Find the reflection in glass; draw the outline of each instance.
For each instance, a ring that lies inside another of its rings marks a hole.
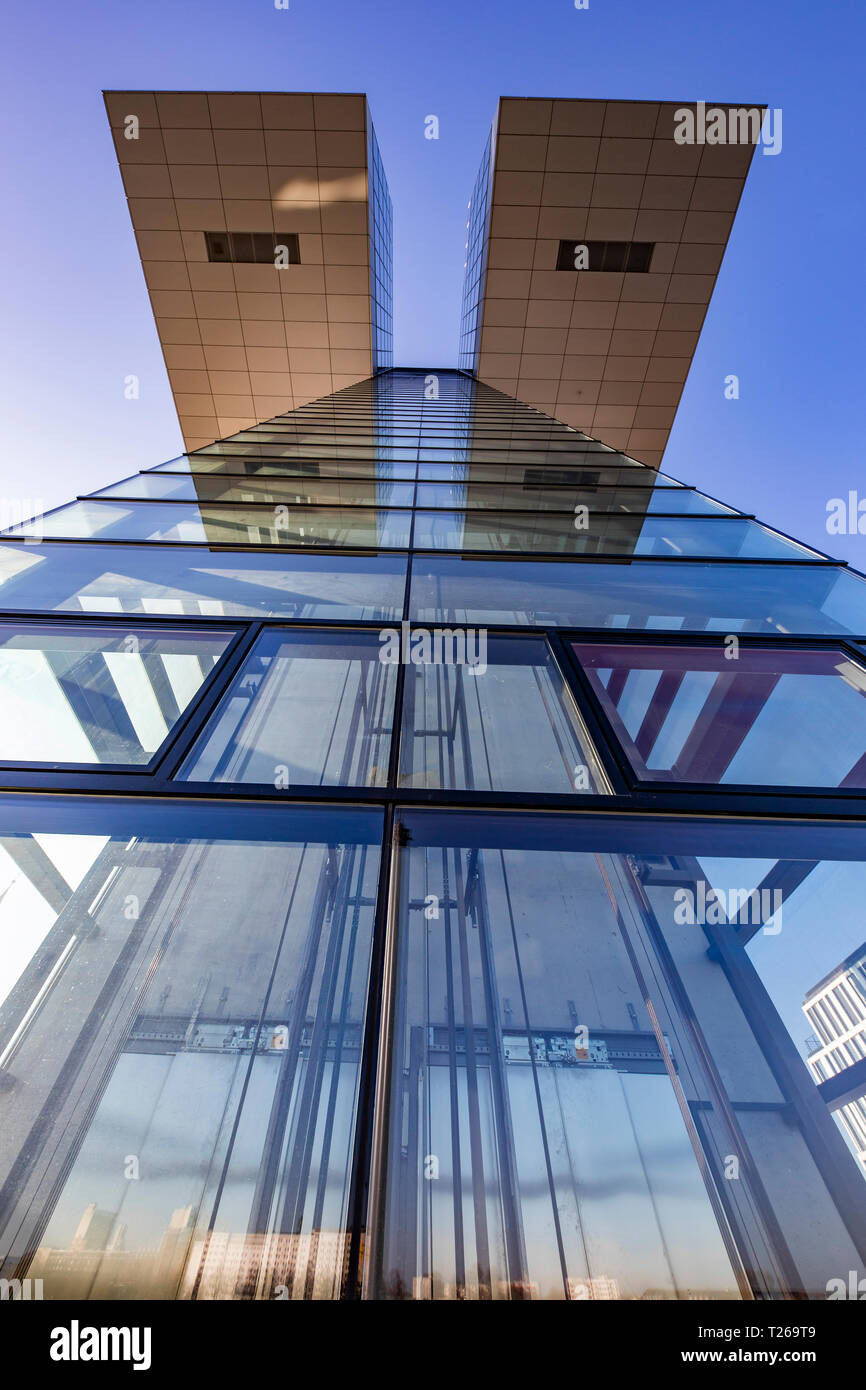
[[[674,630],[798,634],[863,634],[866,630],[866,585],[852,572],[828,565],[772,566],[636,562],[574,563],[493,560],[423,555],[413,561],[410,617],[417,622],[465,622],[475,624],[517,624]]]
[[[0,628],[0,759],[35,763],[75,763],[148,764],[232,640],[234,632],[145,627],[131,630],[115,626],[2,624]]]
[[[586,487],[579,484],[534,486],[526,483],[491,482],[486,484],[456,481],[448,483],[421,483],[418,488],[417,505],[425,508],[512,509],[531,508],[536,511],[560,511],[571,514],[571,526],[577,507],[584,507],[597,512],[652,513],[706,513],[731,514],[731,509],[691,489],[673,488]]]
[[[735,518],[671,517],[589,512],[581,516],[533,512],[418,512],[415,517],[414,542],[416,548],[510,552],[641,555],[670,557],[699,556],[806,559],[815,553],[749,520]]]
[[[544,640],[483,636],[483,661],[475,665],[428,661],[408,667],[405,685],[399,778],[402,786],[561,793],[605,791],[609,789],[571,696]]]
[[[637,776],[644,779],[784,786],[835,786],[866,789],[866,668],[840,650],[741,647],[732,660],[728,647],[578,644],[573,647]]]
[[[747,943],[748,954],[799,1054],[806,1063],[862,1174],[866,1179],[866,1078],[863,1064],[866,1057],[866,948],[862,916],[851,908],[866,898],[866,866],[863,862],[795,857],[778,861],[748,857],[739,860],[702,855],[696,862],[709,890],[726,903],[746,903],[738,933]],[[768,905],[763,921],[749,910],[754,893]]]
[[[133,499],[168,499],[188,501],[267,504],[277,506],[322,505],[381,506],[412,507],[414,498],[413,483],[396,483],[389,480],[364,480],[298,477],[293,479],[278,479],[267,477],[230,478],[210,475],[196,476],[150,472],[124,481],[93,495],[97,497],[121,497]]]
[[[271,631],[263,633],[236,677],[180,775],[187,780],[269,784],[284,788],[297,784],[383,786],[387,781],[397,666],[379,660],[381,649],[375,633]]]
[[[118,503],[105,500],[76,502],[6,531],[5,535],[70,538],[93,538],[195,544],[302,546],[325,545],[402,548],[408,546],[411,514],[407,512],[345,507],[276,506],[271,509],[211,505],[187,506],[158,502]]]
[[[185,471],[198,475],[245,475],[251,477],[292,478],[296,476],[352,479],[379,478],[383,480],[414,479],[416,463],[396,461],[390,458],[352,459],[283,458],[280,445],[220,445],[217,454],[205,450],[158,466],[152,471]]]
[[[386,1135],[377,1244],[368,1278],[369,1297],[410,1299],[602,1299],[737,1298],[737,1285],[665,1065],[666,1045],[648,1015],[601,863],[592,855],[543,848],[534,832],[521,847],[498,848],[476,821],[478,838],[453,839],[442,820],[429,845],[424,818],[405,813],[400,875]]]
[[[55,610],[92,613],[137,613],[182,616],[272,616],[301,619],[392,620],[402,613],[407,561],[398,555],[329,555],[261,551],[215,552],[185,548],[55,542],[47,545],[0,543],[0,594],[4,607],[38,611]]]
[[[600,464],[597,455],[588,466],[567,457],[562,461],[554,455],[542,455],[538,461],[529,464],[513,462],[514,456],[506,446],[495,463],[457,463],[421,462],[418,466],[418,479],[432,482],[505,483],[531,487],[572,487],[577,490],[605,486],[632,488],[647,488],[650,492],[659,486],[681,487],[677,480],[655,473],[653,469],[627,465],[620,455],[608,455],[614,461]]]
[[[381,828],[379,813],[308,808],[279,821],[248,813],[240,840],[232,807],[202,812],[151,805],[91,810],[95,834],[67,819],[58,832],[0,836],[0,881],[9,889],[0,907],[0,931],[20,943],[2,981],[0,1016],[0,1272],[42,1279],[46,1299],[332,1299],[340,1295],[347,1251],[348,1195]]]
[[[860,1165],[831,1119],[832,1105],[807,1074],[809,1022],[802,1013],[803,998],[847,951],[848,973],[858,968],[851,908],[862,897],[863,839],[856,827],[769,824],[415,809],[401,812],[386,1070],[380,1081],[381,1126],[366,1279],[367,1297],[415,1299],[503,1298],[584,1299],[779,1297],[827,1298],[830,1279],[861,1265],[866,1209]],[[828,903],[838,925],[822,943]]]

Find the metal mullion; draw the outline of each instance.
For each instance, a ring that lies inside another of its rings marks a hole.
[[[255,644],[264,626],[264,621],[250,623],[243,627],[215,667],[211,678],[204,683],[200,690],[183,711],[177,724],[169,733],[168,740],[155,760],[148,766],[148,770],[158,776],[160,780],[174,778],[187,755],[198,738]]]
[[[225,627],[237,629],[255,620],[254,616],[207,615],[127,613],[119,614],[112,612],[103,614],[61,609],[8,609],[0,607],[0,622],[19,622],[25,626],[61,625],[65,624],[78,627],[92,626],[98,628],[113,626],[128,634],[130,630],[139,627],[183,628],[196,633],[202,629],[217,631]],[[94,545],[93,541],[84,541],[84,545]],[[75,544],[64,540],[63,544]]]
[[[632,770],[609,724],[596,700],[587,678],[573,650],[568,636],[556,627],[542,630],[545,640],[569,692],[576,705],[593,747],[614,792],[627,796],[632,789]]]
[[[268,804],[351,804],[361,806],[389,806],[397,803],[434,809],[541,811],[559,815],[648,816],[683,816],[698,820],[721,815],[762,824],[807,821],[839,822],[852,827],[866,821],[866,796],[857,793],[847,800],[829,795],[826,788],[806,789],[806,794],[780,797],[776,787],[737,788],[696,785],[684,789],[678,784],[641,784],[628,794],[493,792],[475,792],[458,789],[333,787],[305,784],[291,787],[289,795],[266,784],[242,784],[157,781],[145,775],[89,775],[51,776],[50,772],[11,776],[0,787],[0,792],[9,795],[46,792],[58,796],[138,797],[185,801],[241,801]]]
[[[393,981],[387,978],[395,966],[388,954],[397,948],[392,929],[397,914],[398,862],[396,851],[397,827],[394,804],[388,804],[385,809],[363,1027],[359,1072],[357,1116],[351,1160],[347,1226],[349,1245],[345,1284],[341,1296],[344,1300],[357,1301],[361,1296],[361,1247],[365,1243],[368,1259],[375,1247],[376,1233],[370,1231],[371,1201],[382,1197],[375,1189],[374,1142],[387,1150],[386,1119],[383,1091],[388,1087],[388,1068],[390,1061],[390,1026],[388,1012]]]

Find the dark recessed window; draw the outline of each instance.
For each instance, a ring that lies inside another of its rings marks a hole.
[[[648,272],[655,243],[611,241],[589,241],[577,239],[560,240],[557,264],[557,270],[570,270]]]
[[[209,260],[217,262],[258,263],[275,265],[300,264],[298,234],[281,233],[217,232],[204,232]]]

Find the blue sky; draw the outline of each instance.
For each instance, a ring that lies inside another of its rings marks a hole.
[[[689,0],[592,0],[583,12],[570,0],[352,4],[345,0],[290,0],[289,10],[276,10],[272,0],[149,0],[136,4],[49,1],[9,13],[1,100],[4,131],[3,174],[8,214],[2,234],[4,445],[0,459],[0,498],[40,498],[49,506],[180,453],[181,441],[100,97],[101,88],[367,91],[395,206],[396,362],[445,366],[455,363],[467,200],[497,99],[501,94],[765,103],[783,109],[783,153],[755,159],[665,459],[665,469],[864,569],[866,536],[827,536],[826,502],[855,488],[866,499],[863,453],[863,227],[866,220],[859,102],[865,86],[866,13],[858,0],[697,3]],[[142,381],[139,401],[124,400],[123,378],[133,372]],[[740,400],[724,399],[724,377],[734,372],[740,379]],[[424,117],[439,117],[440,140],[424,139]]]

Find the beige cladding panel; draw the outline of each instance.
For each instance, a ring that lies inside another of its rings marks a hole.
[[[503,98],[499,110],[478,370],[479,378],[657,468],[660,463],[720,266],[754,146],[677,144],[674,137],[676,103]],[[647,274],[556,270],[560,239],[580,241],[634,241],[655,243],[651,267]]]
[[[366,98],[362,95],[295,93],[109,92],[105,100],[134,230],[186,449],[194,449],[372,375],[366,147]],[[205,231],[297,233],[301,263],[279,269],[267,264],[209,262]]]

